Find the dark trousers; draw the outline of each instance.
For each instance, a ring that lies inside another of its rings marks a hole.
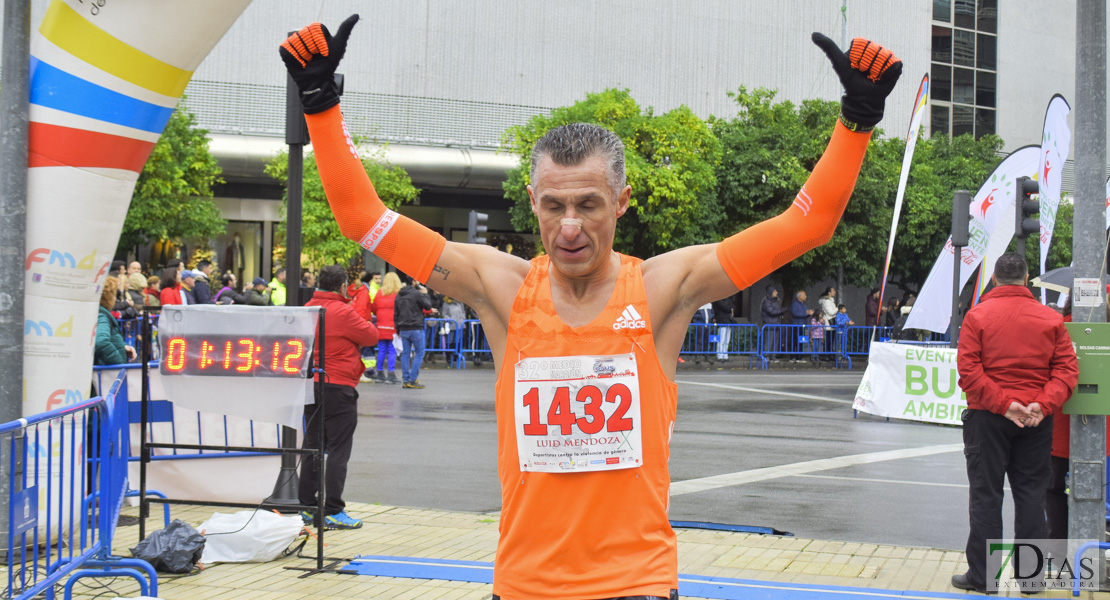
[[[1049,475],[1049,462],[1052,438],[1052,417],[1045,418],[1038,427],[1022,428],[1003,416],[986,410],[968,409],[963,420],[963,434],[969,484],[969,507],[970,529],[966,550],[968,565],[968,579],[977,586],[986,586],[987,539],[1003,539],[1002,507],[1004,478],[1008,477],[1015,507],[1014,539],[1044,539],[1046,531],[1044,501]]]
[[[324,447],[326,451],[325,476],[325,511],[327,515],[334,515],[344,510],[345,504],[342,497],[357,421],[357,406],[358,392],[354,387],[334,384],[324,384],[323,399],[325,414],[325,434]],[[298,495],[300,504],[317,506],[317,462],[315,456],[305,456],[302,460],[299,480]],[[319,408],[318,404],[306,405],[304,411],[306,427],[303,448],[316,449],[320,447],[316,417]]]
[[[1051,456],[1050,461],[1050,477],[1045,497],[1045,509],[1047,520],[1047,539],[1068,539],[1068,499],[1066,481],[1070,460],[1066,458]],[[1059,418],[1069,418],[1066,414]]]

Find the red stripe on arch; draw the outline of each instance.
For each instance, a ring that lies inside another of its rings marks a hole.
[[[29,126],[29,168],[42,167],[65,166],[84,168],[112,168],[140,172],[155,144],[151,142],[120,136],[43,123],[31,122]]]

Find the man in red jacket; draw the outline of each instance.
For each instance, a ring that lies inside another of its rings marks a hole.
[[[325,308],[325,379],[323,397],[325,408],[325,447],[327,453],[325,475],[325,529],[355,529],[362,526],[362,521],[346,514],[342,494],[357,421],[357,386],[364,369],[360,353],[360,347],[375,345],[378,341],[377,329],[351,307],[343,293],[347,280],[346,271],[340,266],[332,265],[324,268],[319,275],[316,292],[306,306],[320,306]],[[302,461],[298,493],[300,503],[308,505],[317,505],[317,466],[312,458]],[[305,425],[304,448],[319,448],[318,430],[313,418],[317,415],[318,404],[305,405]],[[307,525],[312,522],[314,515],[306,512],[301,514]]]
[[[987,591],[987,568],[987,541],[1003,539],[1002,506],[1004,477],[1008,476],[1015,507],[1014,539],[1045,539],[1046,529],[1043,502],[1048,481],[1053,415],[1057,415],[1077,384],[1078,372],[1076,356],[1061,315],[1037,302],[1028,289],[1028,272],[1024,256],[1008,252],[998,259],[992,279],[996,287],[967,313],[960,334],[957,359],[960,388],[966,393],[968,406],[963,418],[963,433],[970,492],[970,531],[966,548],[968,572],[951,577],[954,588]],[[1019,581],[1023,591],[1041,591],[1039,580]]]

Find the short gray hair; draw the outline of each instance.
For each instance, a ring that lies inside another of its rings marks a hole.
[[[536,179],[537,165],[545,158],[549,157],[556,164],[562,166],[574,166],[595,155],[599,155],[605,159],[608,165],[608,179],[615,196],[626,186],[626,178],[624,154],[624,145],[616,134],[600,126],[587,123],[571,123],[551,129],[539,139],[532,150],[530,170],[530,177],[534,186]]]

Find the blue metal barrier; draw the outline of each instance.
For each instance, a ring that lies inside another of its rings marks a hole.
[[[768,324],[762,326],[760,337],[763,358],[770,361],[777,361],[779,357],[788,357],[792,360],[797,360],[817,362],[823,359],[833,361],[838,369],[845,364],[851,369],[851,359],[844,351],[847,338],[843,331],[838,331],[836,327],[803,325],[780,325]]]
[[[690,354],[707,359],[714,356],[720,362],[735,356],[749,356],[749,369],[758,361],[760,368],[766,368],[767,362],[761,352],[760,332],[757,326],[750,324],[718,324],[690,323],[680,354]]]
[[[865,356],[869,355],[870,347],[872,341],[889,341],[891,333],[892,327],[847,326],[844,332],[844,343],[843,350],[846,355],[851,356]]]
[[[118,320],[125,343],[125,344],[137,349],[139,348],[139,338],[142,328],[142,319],[141,318],[123,319]],[[158,346],[156,337],[157,332],[158,314],[150,315],[152,335],[156,338],[151,340],[152,342],[151,349],[154,354],[153,358],[157,359]]]
[[[707,360],[717,353],[716,347],[719,340],[715,333],[716,324],[693,322],[688,327],[687,332],[680,351],[680,355],[693,355],[695,360]]]
[[[112,542],[126,487],[126,454],[121,442],[127,414],[117,394],[125,380],[121,373],[105,396],[0,425],[0,460],[8,472],[9,531],[7,538],[7,598],[26,599],[44,593],[52,600],[56,584],[67,577],[66,598],[70,597],[73,582],[83,577],[132,577],[138,580],[143,594],[157,595],[157,574],[146,561],[111,556]],[[40,524],[40,512],[45,512],[45,524]]]
[[[460,348],[461,341],[460,328],[460,323],[452,319],[430,318],[425,320],[425,337],[426,355],[435,353],[443,355],[445,360],[449,366],[462,369],[462,364]]]
[[[493,356],[480,321],[476,319],[469,319],[463,321],[460,325],[461,334],[459,342],[459,362],[462,368],[466,368],[466,360],[473,360],[478,367],[484,359],[493,362]]]

